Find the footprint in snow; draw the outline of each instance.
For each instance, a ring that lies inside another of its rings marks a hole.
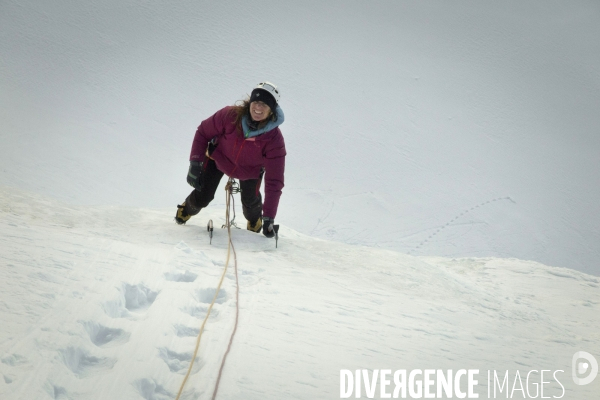
[[[64,387],[58,386],[51,384],[46,385],[46,390],[50,396],[51,399],[58,400],[69,400],[73,399],[69,395],[67,391]]]
[[[69,347],[59,351],[62,360],[66,367],[74,373],[77,377],[81,379],[91,375],[94,375],[103,370],[112,369],[116,362],[116,359],[101,357],[97,357],[92,355],[85,349],[77,347]]]
[[[170,371],[176,373],[184,374],[186,373],[192,358],[193,354],[192,352],[179,353],[166,348],[159,348],[159,356],[167,365]],[[192,372],[197,372],[202,366],[197,362],[195,362]]]
[[[119,295],[117,299],[105,303],[103,307],[107,315],[113,318],[118,318],[131,316],[131,313],[138,313],[146,311],[155,301],[159,293],[150,289],[142,284],[132,285],[123,282],[122,286],[117,288]]]
[[[93,321],[82,322],[82,323],[92,343],[99,347],[112,347],[126,343],[130,337],[130,333],[118,328],[110,328]]]
[[[194,273],[187,271],[183,272],[178,272],[166,273],[164,274],[166,281],[183,282],[190,283],[195,281],[197,279],[198,275]]]
[[[142,398],[146,400],[170,400],[174,398],[175,394],[170,392],[163,386],[159,384],[153,379],[142,379],[137,381],[132,384],[138,391]]]
[[[216,288],[204,288],[200,289],[196,292],[196,299],[201,303],[211,304],[215,296]],[[215,300],[215,304],[220,304],[224,303],[227,299],[227,293],[225,289],[221,289],[218,294]]]
[[[0,362],[6,365],[12,366],[13,367],[23,365],[27,363],[28,363],[28,359],[25,357],[21,355],[17,354],[12,354],[7,356],[0,359]]]
[[[123,289],[125,301],[125,308],[130,311],[143,311],[149,308],[153,303],[156,299],[158,292],[153,291],[141,284],[135,285],[124,284]]]
[[[183,325],[174,325],[173,327],[175,330],[177,336],[180,337],[197,337],[199,332],[199,328],[194,327],[190,327]]]

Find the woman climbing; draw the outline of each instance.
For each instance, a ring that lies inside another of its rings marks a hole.
[[[187,181],[194,189],[182,204],[178,208],[175,219],[178,224],[184,224],[212,201],[223,174],[240,180],[242,209],[247,222],[247,229],[257,233],[262,229],[264,236],[274,237],[273,226],[284,182],[284,170],[286,153],[284,140],[279,127],[284,121],[283,111],[278,104],[280,97],[277,87],[268,81],[257,85],[251,93],[250,98],[235,105],[223,108],[201,123],[196,132],[192,146]],[[260,188],[264,174],[265,184],[265,200],[263,205]]]

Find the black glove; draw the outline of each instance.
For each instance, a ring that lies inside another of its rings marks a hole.
[[[263,217],[263,223],[262,225],[263,229],[263,233],[267,238],[271,238],[275,236],[275,233],[273,225],[274,225],[274,219],[272,218],[267,217]]]
[[[189,185],[193,187],[197,190],[201,190],[203,163],[198,161],[191,161],[190,166],[188,172],[187,181]]]

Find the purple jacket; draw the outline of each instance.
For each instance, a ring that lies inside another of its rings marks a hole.
[[[261,135],[245,139],[242,131],[235,126],[235,114],[231,107],[225,107],[201,123],[196,132],[191,150],[190,161],[206,161],[205,153],[209,141],[216,137],[218,145],[211,155],[215,162],[218,169],[230,177],[242,180],[259,179],[262,167],[265,167],[265,195],[263,209],[263,216],[275,218],[282,189],[284,185],[284,172],[286,151],[283,137],[279,128],[277,127]]]

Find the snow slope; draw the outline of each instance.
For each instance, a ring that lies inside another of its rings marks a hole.
[[[184,199],[189,189],[185,182],[189,150],[196,125],[219,109],[245,96],[257,82],[267,79],[280,85],[287,123],[282,127],[288,145],[287,181],[277,221],[305,234],[344,242],[391,249],[415,255],[513,257],[600,275],[600,202],[600,114],[596,113],[600,98],[600,2],[589,1],[472,2],[368,1],[180,1],[175,4],[138,0],[104,0],[100,2],[3,0],[0,4],[0,185],[46,194],[76,204],[172,207]]]
[[[232,233],[238,255],[240,283],[240,323],[219,390],[219,399],[339,399],[340,369],[480,369],[480,398],[486,398],[486,370],[522,372],[535,369],[563,370],[560,380],[566,391],[564,399],[592,399],[600,392],[600,379],[587,386],[575,386],[571,379],[571,356],[580,349],[600,356],[600,279],[576,271],[512,259],[476,258],[461,259],[416,257],[391,251],[314,239],[283,226],[278,250],[273,241],[241,229]],[[198,329],[214,294],[226,255],[226,230],[217,229],[211,246],[203,224],[210,216],[218,225],[223,213],[210,211],[183,227],[171,223],[171,209],[73,206],[23,192],[3,189],[0,193],[0,294],[0,399],[174,399],[190,361]],[[210,399],[235,316],[235,278],[230,269],[204,334],[198,359],[185,391],[185,399]],[[546,385],[546,395],[560,396],[563,390],[554,382]]]
[[[282,127],[288,149],[286,183],[277,220],[282,225],[280,245],[244,230],[233,231],[240,264],[240,323],[219,391],[218,399],[339,399],[340,370],[480,369],[479,397],[486,398],[486,372],[559,370],[566,400],[595,399],[600,391],[600,378],[586,386],[576,386],[571,378],[573,353],[586,350],[600,360],[600,229],[600,136],[600,41],[600,3],[588,1],[477,2],[355,1],[190,1],[104,0],[100,2],[1,0],[0,11],[0,399],[173,399],[191,359],[195,338],[222,271],[226,250],[225,231],[219,230],[210,246],[204,228],[207,218],[223,221],[224,199],[218,198],[183,228],[172,223],[175,207],[190,192],[185,180],[190,145],[197,124],[220,108],[245,96],[257,82],[267,79],[279,84],[287,122]],[[208,324],[185,399],[210,399],[234,320],[234,277],[231,269]],[[561,396],[561,387],[554,381],[546,385],[546,396]]]

